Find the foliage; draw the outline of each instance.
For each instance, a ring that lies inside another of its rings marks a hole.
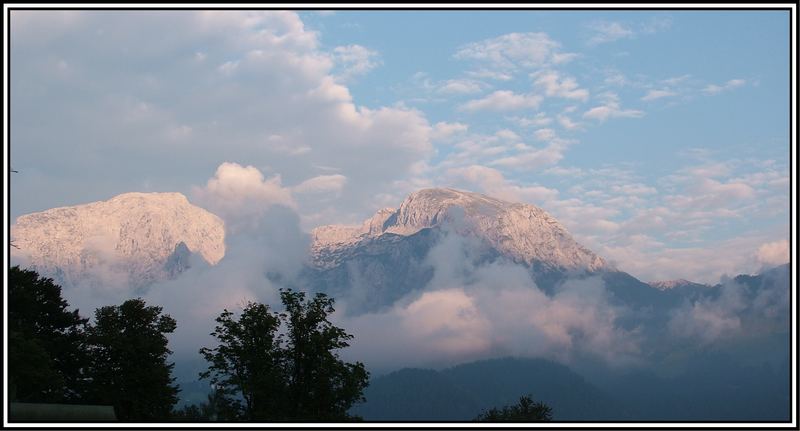
[[[552,408],[541,402],[534,402],[531,395],[521,396],[517,404],[510,406],[506,406],[501,409],[493,408],[481,414],[474,420],[484,422],[544,422],[552,420]]]
[[[83,380],[81,364],[85,362],[85,327],[87,320],[80,317],[77,310],[68,311],[68,302],[61,297],[61,287],[54,283],[52,279],[41,277],[34,271],[13,266],[9,271],[8,310],[8,345],[9,377],[17,400],[24,402],[69,402],[79,399],[80,388]]]
[[[228,309],[217,318],[217,325],[212,335],[220,342],[215,348],[204,348],[199,351],[209,363],[209,369],[200,376],[210,380],[217,388],[219,394],[235,412],[233,418],[241,420],[272,420],[333,421],[354,420],[347,412],[353,404],[363,400],[363,391],[368,381],[368,373],[362,363],[347,363],[341,360],[335,350],[347,347],[352,336],[328,321],[328,315],[334,312],[334,300],[321,293],[306,301],[305,293],[282,289],[281,297],[286,313],[273,313],[266,304],[248,303],[237,321]],[[278,332],[285,326],[284,333]]]
[[[232,312],[225,310],[216,320],[217,324],[212,335],[219,341],[219,345],[213,349],[203,348],[199,351],[210,364],[208,370],[200,374],[202,378],[208,378],[217,389],[215,393],[225,401],[225,406],[230,408],[219,418],[231,420],[263,418],[272,419],[270,412],[283,411],[285,399],[285,384],[282,373],[281,338],[276,332],[280,326],[279,316],[273,314],[265,304],[248,303],[237,321]],[[241,400],[236,397],[237,393],[241,395]]]
[[[174,412],[172,417],[173,421],[184,422],[217,421],[228,421],[237,419],[238,417],[226,397],[224,397],[219,389],[215,389],[212,393],[208,394],[207,401],[199,404],[186,406]]]
[[[95,315],[95,324],[88,329],[88,338],[90,349],[89,374],[92,379],[89,389],[89,398],[93,403],[114,405],[118,419],[126,421],[149,421],[167,418],[177,400],[178,390],[171,375],[174,364],[167,362],[167,357],[171,352],[168,348],[165,334],[172,333],[176,327],[176,321],[168,315],[162,315],[162,307],[147,306],[142,299],[131,299],[118,306],[108,306],[97,309]]]

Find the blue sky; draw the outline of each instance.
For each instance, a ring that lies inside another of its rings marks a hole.
[[[398,206],[406,194],[420,187],[452,186],[537,205],[552,213],[584,244],[644,280],[683,278],[713,282],[721,275],[752,271],[788,260],[789,152],[789,13],[777,11],[391,11],[270,13],[266,12],[15,12],[11,16],[11,162],[18,173],[11,188],[12,217],[53,207],[95,201],[130,191],[176,191],[229,219],[258,216],[259,210],[277,202],[296,209],[306,229],[325,223],[358,223],[382,206]]]

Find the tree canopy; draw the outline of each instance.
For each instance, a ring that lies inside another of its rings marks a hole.
[[[178,389],[171,374],[174,364],[166,362],[170,352],[166,335],[176,329],[176,321],[168,315],[162,314],[162,308],[157,306],[147,306],[142,299],[131,299],[118,306],[108,306],[97,309],[95,315],[95,324],[88,329],[89,357],[89,374],[92,380],[87,396],[93,403],[114,405],[118,420],[143,421],[156,420],[168,417],[177,401]]]
[[[81,366],[85,361],[84,337],[87,320],[80,317],[77,310],[68,311],[69,304],[62,297],[61,287],[54,283],[52,279],[41,277],[34,271],[13,266],[9,271],[8,310],[8,354],[10,385],[16,400],[24,402],[68,402],[78,400],[83,377]]]
[[[546,422],[552,420],[552,409],[542,402],[535,402],[530,394],[520,397],[517,404],[500,408],[492,408],[477,417],[475,421],[488,422]]]
[[[305,293],[286,289],[281,291],[281,299],[286,311],[282,313],[272,312],[266,304],[248,303],[237,320],[231,311],[226,310],[216,319],[217,325],[212,335],[218,340],[218,346],[211,348],[203,348],[199,351],[209,363],[208,370],[200,376],[209,379],[226,401],[224,405],[232,407],[233,419],[241,420],[316,421],[341,421],[354,419],[347,412],[353,404],[363,400],[363,390],[368,383],[368,374],[362,362],[348,363],[340,359],[336,351],[349,346],[352,335],[330,323],[328,316],[334,312],[334,299],[320,293],[307,300]]]

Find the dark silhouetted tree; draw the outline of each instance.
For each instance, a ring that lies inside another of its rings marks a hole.
[[[118,306],[108,306],[97,309],[95,313],[95,322],[88,330],[90,357],[88,374],[91,379],[88,396],[93,403],[113,405],[118,419],[125,421],[154,421],[168,418],[177,399],[178,390],[171,375],[174,364],[166,362],[170,351],[167,346],[168,341],[165,335],[176,330],[176,321],[168,315],[163,315],[161,307],[147,306],[142,299],[131,299]]]
[[[348,347],[353,336],[346,333],[344,329],[336,327],[328,320],[328,316],[334,312],[334,299],[320,293],[306,302],[305,293],[288,290],[281,290],[281,298],[287,312],[283,317],[287,324],[287,368],[289,380],[289,418],[295,420],[310,420],[335,421],[352,419],[346,413],[354,403],[364,401],[363,392],[368,383],[368,374],[362,363],[346,363],[339,358],[336,350]]]
[[[8,341],[9,383],[16,400],[24,402],[73,402],[79,400],[83,380],[82,367],[85,362],[84,348],[86,319],[80,317],[77,310],[68,311],[69,304],[61,297],[61,288],[49,278],[40,277],[35,271],[22,269],[14,265],[9,271],[8,310]]]
[[[341,421],[357,419],[346,414],[353,404],[363,400],[363,390],[368,384],[368,374],[362,363],[347,363],[340,359],[335,350],[347,347],[352,336],[328,321],[328,315],[334,311],[334,299],[318,293],[313,299],[307,300],[304,293],[283,289],[280,294],[286,313],[272,312],[266,304],[248,303],[238,320],[226,309],[217,319],[217,325],[212,335],[220,342],[215,348],[204,348],[199,351],[209,363],[209,369],[200,375],[216,385],[224,406],[231,407],[237,412],[231,419],[245,420],[306,421]],[[226,420],[225,415],[221,414],[219,419]]]
[[[480,415],[474,420],[484,422],[544,422],[552,420],[552,411],[550,407],[541,402],[534,402],[531,395],[521,396],[517,404],[510,406],[506,406],[501,409],[493,408]]]
[[[285,381],[283,373],[283,357],[281,347],[281,338],[277,333],[281,323],[279,316],[271,312],[266,304],[248,303],[237,321],[232,312],[226,310],[216,319],[217,325],[211,335],[220,342],[216,348],[202,348],[200,352],[209,364],[207,371],[201,373],[201,378],[209,379],[216,389],[215,393],[218,399],[214,402],[222,407],[219,413],[219,420],[262,420],[279,419],[285,407]]]

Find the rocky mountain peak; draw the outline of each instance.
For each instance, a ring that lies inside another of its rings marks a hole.
[[[428,188],[411,193],[401,204],[397,210],[383,209],[359,226],[322,226],[313,231],[312,260],[322,267],[334,265],[347,254],[346,250],[354,248],[382,235],[389,234],[409,236],[427,228],[453,226],[458,233],[478,237],[486,242],[501,254],[527,264],[536,263],[553,269],[597,271],[608,266],[604,260],[576,242],[565,228],[545,211],[532,205],[505,201],[481,194],[448,188]]]
[[[210,264],[215,264],[225,255],[224,224],[220,218],[203,209],[193,205],[181,193],[125,193],[107,200],[81,205],[57,208],[18,217],[12,228],[12,237],[19,248],[14,250],[15,257],[45,274],[55,276],[63,283],[72,284],[100,276],[99,283],[110,273],[115,280],[128,278],[132,285],[142,286],[174,275],[175,267],[168,264],[170,258],[181,254],[183,260],[188,252],[197,254]]]

